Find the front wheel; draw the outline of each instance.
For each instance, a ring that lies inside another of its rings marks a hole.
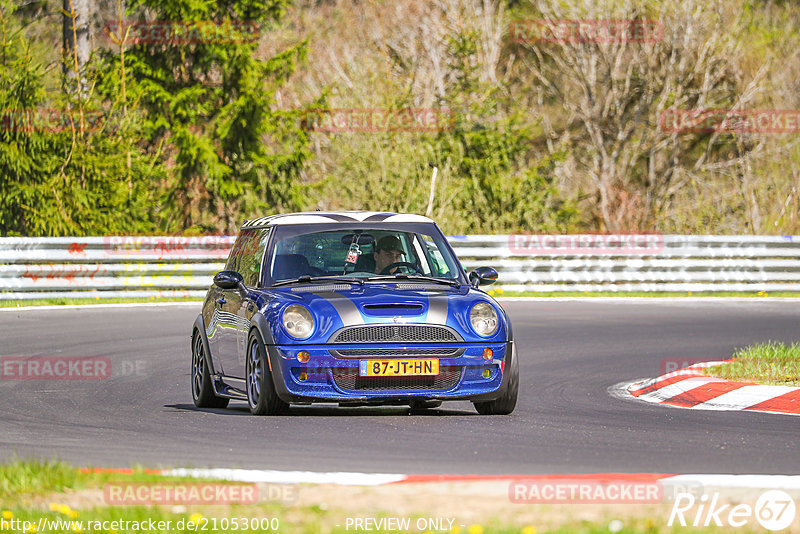
[[[254,331],[250,336],[248,347],[248,353],[246,367],[246,386],[248,403],[251,413],[255,415],[278,415],[287,413],[289,405],[281,400],[277,395],[270,370],[265,347],[258,332]]]
[[[518,357],[515,352],[512,356],[511,367],[509,371],[510,375],[505,392],[499,398],[489,401],[473,403],[478,413],[482,415],[507,415],[512,413],[515,408],[517,402],[519,386],[519,380]]]
[[[195,332],[192,342],[192,395],[195,406],[199,408],[226,408],[229,402],[229,399],[216,396],[214,392],[207,361],[203,341],[199,333]]]

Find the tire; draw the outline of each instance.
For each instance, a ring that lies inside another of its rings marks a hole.
[[[229,399],[216,396],[213,386],[209,371],[208,360],[202,338],[199,332],[195,331],[192,340],[192,360],[191,383],[192,395],[195,406],[199,408],[226,408],[229,402]]]
[[[414,400],[409,403],[411,413],[425,413],[430,410],[440,407],[442,405],[442,401],[432,400]]]
[[[264,343],[257,331],[253,331],[249,337],[245,377],[248,403],[251,413],[255,415],[280,415],[288,412],[289,405],[280,399],[276,393]]]
[[[504,393],[496,399],[489,401],[473,403],[478,413],[482,415],[506,415],[511,414],[514,410],[517,402],[519,386],[519,368],[517,354],[513,352],[509,379]]]

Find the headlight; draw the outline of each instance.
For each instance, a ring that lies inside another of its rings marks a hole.
[[[488,337],[494,334],[497,330],[499,325],[497,313],[491,305],[485,302],[480,302],[472,307],[470,314],[470,321],[473,328],[479,335]]]
[[[283,314],[283,325],[287,333],[291,336],[297,339],[304,339],[309,337],[313,330],[314,324],[313,317],[309,310],[303,306],[298,304],[292,304],[286,308]]]

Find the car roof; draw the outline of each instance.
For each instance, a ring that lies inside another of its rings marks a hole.
[[[313,212],[305,212],[273,215],[245,221],[240,229],[258,228],[281,225],[339,223],[356,222],[385,222],[434,223],[432,219],[424,216],[413,214],[401,214],[390,212],[358,211],[315,211]]]

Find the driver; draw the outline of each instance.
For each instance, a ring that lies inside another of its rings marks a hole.
[[[389,265],[403,261],[404,252],[399,237],[392,235],[388,235],[378,240],[373,254],[375,262],[375,273],[379,274]],[[393,274],[397,267],[391,269],[390,274]]]

